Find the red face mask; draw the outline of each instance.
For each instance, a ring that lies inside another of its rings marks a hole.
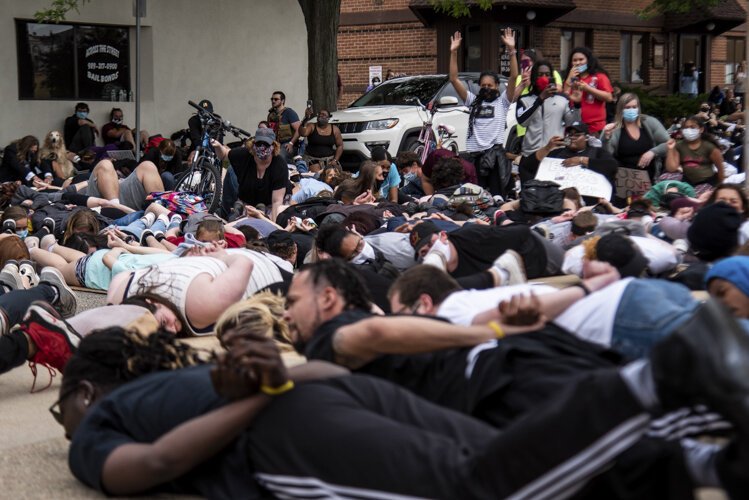
[[[546,76],[541,76],[536,79],[535,86],[538,90],[540,92],[542,92],[546,89],[550,82],[550,78]]]

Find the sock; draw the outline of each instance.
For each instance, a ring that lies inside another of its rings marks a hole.
[[[115,204],[120,204],[120,202],[119,198],[112,198],[114,199],[110,199],[109,202]]]
[[[644,408],[649,411],[655,411],[659,409],[660,405],[657,394],[650,364],[648,360],[641,359],[628,364],[620,369],[620,374],[623,380],[632,394]]]
[[[509,273],[506,269],[499,267],[494,267],[494,268],[498,273],[500,276],[500,281],[501,285],[504,285],[508,283],[509,279]]]
[[[720,480],[717,473],[716,462],[718,454],[724,447],[716,444],[698,442],[690,439],[683,439],[681,442],[686,467],[695,485],[701,487],[722,487]]]
[[[57,244],[56,242],[51,244],[47,247],[47,251],[51,253],[53,249]]]
[[[157,217],[157,220],[159,220],[163,222],[165,226],[169,225],[169,221],[168,217],[164,214],[162,214]]]
[[[3,288],[4,293],[8,293],[13,290],[11,289],[13,288],[8,287],[10,286],[2,285],[2,290]]]

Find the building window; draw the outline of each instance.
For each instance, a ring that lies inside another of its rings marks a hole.
[[[620,81],[627,83],[644,83],[644,69],[646,35],[641,33],[624,33],[621,35],[620,52],[621,56],[620,63]]]
[[[584,47],[588,46],[587,39],[588,41],[588,32],[585,30],[561,30],[560,57],[560,70],[567,70],[568,63],[573,49],[577,47]]]
[[[744,38],[727,38],[727,55],[725,67],[725,84],[734,84],[734,77],[737,68],[740,63],[746,59],[746,43]]]
[[[129,45],[129,29],[125,27],[69,24],[43,24],[16,19],[17,55],[19,82],[19,99],[38,100],[62,99],[79,100],[119,100],[130,92]]]

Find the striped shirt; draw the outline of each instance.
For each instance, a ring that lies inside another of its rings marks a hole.
[[[505,91],[498,98],[490,102],[482,102],[474,121],[473,130],[473,134],[466,139],[466,152],[473,152],[486,151],[496,144],[504,144],[507,111],[508,111],[510,104]],[[465,105],[470,107],[476,96],[468,90]]]

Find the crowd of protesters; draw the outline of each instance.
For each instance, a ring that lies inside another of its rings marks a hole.
[[[69,465],[77,480],[110,496],[158,492],[196,493],[211,498],[692,498],[696,487],[719,487],[738,499],[749,490],[749,255],[749,205],[742,170],[743,103],[728,93],[720,103],[695,101],[694,115],[666,124],[642,113],[637,95],[616,92],[604,69],[587,47],[573,49],[564,76],[536,50],[516,51],[514,34],[506,29],[501,37],[512,64],[507,86],[492,72],[482,73],[473,91],[458,80],[459,32],[451,38],[450,80],[469,113],[465,153],[436,150],[423,162],[410,150],[395,155],[376,147],[353,175],[340,167],[343,140],[329,110],[308,108],[300,119],[281,91],[272,92],[270,112],[247,143],[211,143],[225,165],[220,210],[211,215],[199,197],[171,191],[192,153],[173,140],[143,133],[144,154],[131,161],[107,153],[133,149],[133,133],[116,107],[101,130],[88,116],[88,105],[79,102],[61,132],[49,132],[42,145],[30,135],[4,149],[0,190],[0,374],[27,363],[64,373],[59,399],[50,410],[70,440]],[[597,197],[584,189],[535,178],[549,162],[599,175],[612,194]],[[107,291],[107,306],[78,313],[74,286]],[[179,337],[218,335],[222,352],[209,354],[189,347]],[[622,190],[619,178],[630,169],[648,182]],[[191,117],[186,135],[199,139],[201,122]]]

